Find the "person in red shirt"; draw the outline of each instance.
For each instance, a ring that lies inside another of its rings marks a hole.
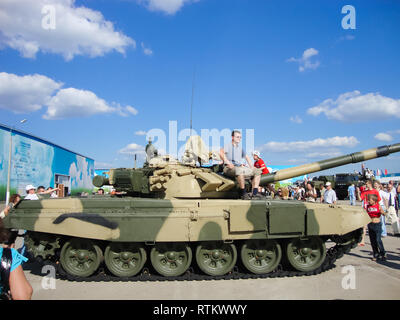
[[[254,163],[254,167],[261,169],[262,169],[262,175],[270,173],[264,162],[260,157],[260,152],[258,151],[254,151],[253,153],[253,157],[255,161]]]
[[[385,214],[379,203],[378,197],[375,193],[370,193],[367,197],[367,201],[366,210],[371,219],[371,223],[368,224],[368,228],[370,240],[373,251],[373,256],[372,260],[374,261],[378,260],[385,261],[386,259],[386,254],[381,237],[382,231],[382,223],[380,217],[383,213],[384,216]]]
[[[375,194],[378,198],[378,204],[380,200],[381,202],[381,198],[378,191],[373,188],[373,185],[372,180],[367,180],[366,182],[366,186],[363,192],[362,191],[360,197],[359,201],[362,201],[363,208],[366,209],[368,204],[368,195],[371,194]],[[365,226],[363,230],[363,233],[361,242],[359,244],[360,246],[364,246],[365,244],[365,238],[367,226]]]
[[[377,195],[378,199],[378,204],[381,200],[381,198],[379,193],[380,192],[373,188],[373,184],[372,180],[367,180],[366,185],[366,189],[361,193],[360,200],[363,201],[363,206],[365,210],[368,204],[368,196],[369,194],[373,194]]]

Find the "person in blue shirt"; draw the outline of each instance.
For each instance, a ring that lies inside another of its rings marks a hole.
[[[9,275],[9,292],[13,300],[30,300],[33,292],[33,290],[30,284],[26,278],[23,270],[21,264],[27,261],[28,259],[17,252],[14,248],[10,248],[12,260]],[[2,218],[0,220],[0,261],[2,261],[4,249],[5,250],[9,249],[9,246],[3,244],[8,240],[9,236],[8,232],[3,226]],[[2,281],[0,281],[0,295],[4,293],[2,285]],[[3,264],[0,264],[0,268],[4,268]]]
[[[355,190],[355,186],[356,185],[352,184],[348,187],[348,194],[350,202],[350,205],[356,205],[356,199]]]

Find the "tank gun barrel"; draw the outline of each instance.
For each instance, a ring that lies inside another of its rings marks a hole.
[[[109,179],[107,177],[99,175],[96,176],[95,175],[92,181],[93,185],[99,188],[105,185],[108,185],[109,183]]]
[[[356,163],[386,156],[392,153],[400,152],[400,143],[388,145],[369,149],[359,152],[357,152],[342,156],[328,159],[291,168],[283,169],[276,172],[264,175],[261,176],[260,185],[265,186],[269,183],[280,181],[291,178],[336,167],[352,163]]]

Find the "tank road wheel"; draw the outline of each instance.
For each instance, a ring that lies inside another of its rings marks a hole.
[[[85,239],[71,239],[64,244],[61,251],[60,257],[60,261],[62,266],[66,272],[72,275],[82,277],[88,277],[94,273],[98,268],[103,258],[102,252],[99,246],[95,245],[92,241]]]
[[[143,267],[147,259],[146,252],[144,248],[137,244],[127,243],[111,243],[106,247],[104,255],[105,259],[105,263],[109,271],[113,274],[118,277],[130,277],[136,275]]]
[[[325,244],[321,238],[317,237],[310,237],[303,239],[299,238],[295,238],[291,240],[288,244],[286,248],[286,256],[291,266],[297,270],[306,272],[315,270],[322,264],[326,256],[326,251]]]
[[[196,251],[196,260],[197,264],[201,270],[205,273],[209,275],[216,276],[223,275],[231,271],[236,263],[237,257],[237,251],[235,245],[221,242],[207,242],[198,245]]]
[[[277,241],[273,240],[250,240],[245,242],[242,246],[241,251],[241,259],[245,267],[251,272],[255,274],[263,274],[268,273],[274,270],[278,265],[280,261],[282,256],[282,252],[281,247]]]
[[[178,276],[183,274],[189,267],[191,263],[192,259],[192,250],[187,244],[183,243],[157,243],[152,249],[150,253],[150,257],[152,265],[157,272],[162,275],[167,277],[172,276]]]

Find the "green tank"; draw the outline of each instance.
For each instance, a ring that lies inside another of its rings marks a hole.
[[[359,207],[344,205],[330,205],[292,200],[238,200],[236,182],[220,174],[217,165],[209,168],[198,166],[216,155],[208,151],[199,137],[191,137],[186,145],[186,152],[181,162],[167,156],[159,156],[153,149],[144,168],[132,169],[110,169],[108,177],[96,176],[93,180],[94,186],[112,185],[115,189],[114,195],[97,195],[85,197],[72,197],[34,201],[22,200],[3,221],[8,229],[26,229],[25,242],[28,250],[33,258],[57,268],[59,275],[71,280],[91,280],[102,281],[107,279],[128,280],[193,279],[288,276],[317,274],[334,266],[334,261],[357,245],[361,238],[362,229],[370,220],[367,214]],[[262,185],[354,162],[364,161],[400,151],[400,144],[366,150],[349,155],[282,170],[261,177]]]
[[[328,182],[330,182],[333,189],[334,188],[335,190],[335,176],[333,175],[322,175],[318,177],[314,177],[312,180],[314,184],[315,188],[319,189],[319,190]]]

